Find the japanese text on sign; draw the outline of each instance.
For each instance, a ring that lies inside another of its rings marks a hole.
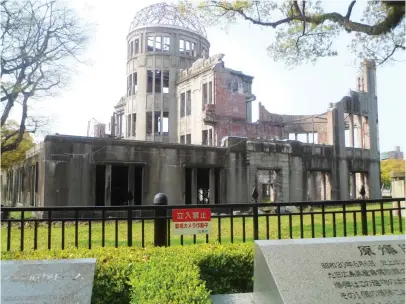
[[[378,300],[374,303],[391,304],[397,304],[402,302],[397,301],[405,296],[405,262],[404,258],[405,248],[405,244],[382,244],[373,246],[367,245],[357,246],[357,255],[361,258],[351,261],[329,262],[321,263],[321,267],[329,272],[326,273],[335,288],[340,294],[341,298],[353,303],[364,303],[365,300]]]
[[[201,208],[197,209],[172,209],[172,217],[174,232],[175,235],[198,234],[208,234],[210,229],[211,212],[210,208]]]

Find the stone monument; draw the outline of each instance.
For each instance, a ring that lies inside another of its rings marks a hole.
[[[1,303],[8,304],[72,304],[90,304],[93,284],[96,259],[70,259],[68,260],[35,260],[1,261]]]

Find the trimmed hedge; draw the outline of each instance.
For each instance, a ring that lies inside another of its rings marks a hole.
[[[252,291],[253,285],[253,244],[221,245],[211,244],[209,245],[177,246],[165,248],[150,248],[146,249],[126,247],[112,248],[54,250],[14,252],[6,252],[2,254],[2,259],[59,259],[88,258],[92,257],[97,259],[92,298],[92,304],[105,303],[149,303],[153,304],[164,303],[172,304],[177,303],[210,303],[209,294],[248,292]]]

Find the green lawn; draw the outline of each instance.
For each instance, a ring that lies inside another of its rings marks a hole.
[[[312,214],[303,215],[303,226],[301,224],[299,215],[280,215],[280,222],[281,232],[278,236],[278,217],[275,213],[271,215],[260,215],[259,222],[259,239],[298,238],[312,238]],[[208,236],[208,242],[219,242],[223,243],[238,242],[253,242],[253,221],[251,215],[244,218],[235,216],[233,220],[229,218],[212,218],[210,234]],[[345,237],[344,230],[346,226],[346,236],[362,235],[361,214],[351,212],[346,214],[346,224],[344,225],[343,214],[325,214],[325,237]],[[399,223],[399,217],[394,215],[391,218],[391,210],[384,211],[383,218],[380,209],[380,205],[368,205],[368,235],[401,234]],[[102,247],[102,222],[92,222],[91,228],[88,223],[81,222],[78,227],[78,247],[89,248],[89,227],[91,232],[91,247]],[[64,248],[75,247],[75,223],[65,223],[63,230],[60,221],[53,224],[51,230],[51,246],[56,249],[62,247],[62,231],[64,230],[65,236]],[[144,225],[139,221],[132,221],[132,246],[142,246],[142,232],[144,229],[144,246],[148,247],[153,245],[154,231],[154,225],[152,220],[145,220]],[[116,226],[114,220],[105,223],[105,246],[116,246]],[[41,223],[38,228],[38,239],[37,243],[38,249],[48,249],[48,223]],[[11,250],[20,250],[21,230],[18,223],[14,223],[11,230]],[[117,246],[127,246],[127,220],[118,221],[118,233]],[[34,249],[34,230],[32,222],[29,227],[24,227],[24,250]],[[314,230],[314,237],[323,237],[323,222],[321,214],[313,214]],[[197,235],[194,241],[194,236],[183,236],[183,244],[206,243],[206,235]],[[1,230],[1,251],[7,250],[7,226],[3,224]],[[181,244],[181,237],[173,235],[173,229],[171,224],[171,245]],[[359,211],[359,207],[347,207],[347,211]],[[326,212],[339,211],[342,209],[326,208]],[[385,208],[391,208],[391,204],[385,204]],[[221,240],[218,234],[220,224]],[[402,231],[404,228],[404,222],[402,222]],[[356,228],[354,224],[354,213],[355,217]],[[336,225],[334,230],[334,216]],[[393,218],[393,225],[389,224]],[[230,235],[233,230],[233,239]],[[321,210],[313,210],[318,213]],[[379,210],[373,212],[373,209]]]

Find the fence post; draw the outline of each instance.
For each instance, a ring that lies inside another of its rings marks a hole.
[[[128,209],[127,212],[128,212],[127,217],[127,243],[130,248],[132,245],[132,209]]]
[[[252,198],[253,198],[255,202],[255,206],[253,208],[253,234],[254,240],[258,240],[259,239],[258,224],[258,206],[256,205],[258,202],[257,200],[259,196],[259,195],[257,190],[255,186],[252,193]]]
[[[362,230],[362,234],[364,235],[368,235],[367,218],[367,202],[364,200],[362,200],[360,204],[361,204],[361,216]]]
[[[167,230],[167,221],[166,217],[167,213],[167,208],[155,208],[154,231],[154,246],[167,246],[168,235]],[[157,193],[154,198],[154,206],[164,206],[168,204],[167,196],[163,193]]]

